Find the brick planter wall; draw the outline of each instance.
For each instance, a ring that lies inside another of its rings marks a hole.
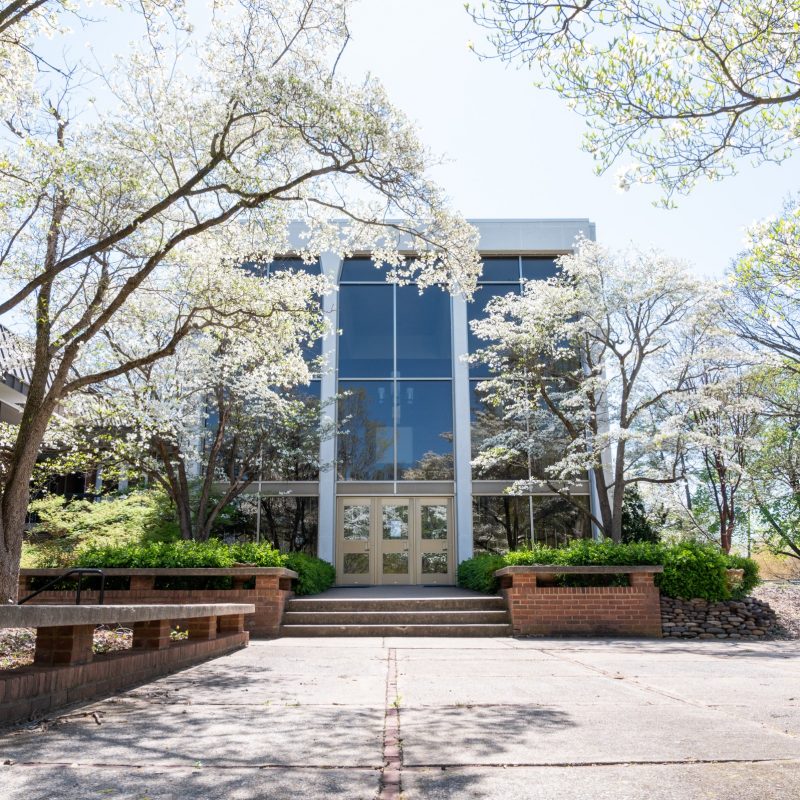
[[[514,635],[547,636],[589,636],[604,635],[660,638],[662,634],[659,592],[655,586],[652,572],[630,572],[630,585],[618,587],[587,587],[541,586],[538,581],[559,571],[554,569],[545,574],[539,568],[511,567],[498,571],[502,591],[507,603]],[[630,568],[619,567],[614,570],[619,573],[627,572]],[[578,569],[569,573],[580,573]]]
[[[168,604],[247,603],[255,605],[256,612],[245,616],[245,629],[254,638],[269,638],[278,636],[286,602],[292,596],[291,581],[295,573],[288,570],[275,569],[273,574],[255,574],[255,588],[247,589],[240,587],[247,580],[247,576],[234,577],[234,587],[239,583],[239,588],[225,589],[154,589],[155,574],[132,574],[135,570],[109,569],[106,574],[116,576],[130,574],[130,588],[105,590],[105,603],[110,605],[123,604],[139,605]],[[47,591],[30,600],[29,604],[74,604],[75,591]],[[20,578],[19,597],[30,594],[30,578],[51,571],[39,570],[22,570]],[[174,576],[202,577],[203,569],[187,570],[162,570]],[[82,593],[82,604],[93,604],[98,602],[98,592],[85,590]],[[211,575],[236,574],[235,570],[214,569],[206,571]],[[188,621],[177,619],[173,621],[185,628]]]
[[[173,642],[167,647],[153,646],[96,656],[87,664],[57,664],[50,666],[39,664],[0,674],[0,726],[41,716],[66,705],[108,695],[184,668],[209,658],[220,656],[246,646],[249,638],[248,633],[233,631],[213,638]]]

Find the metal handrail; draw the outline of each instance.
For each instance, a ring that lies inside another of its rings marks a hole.
[[[67,571],[51,580],[39,589],[18,601],[18,605],[21,605],[48,589],[70,575],[77,574],[79,575],[76,593],[76,605],[80,605],[82,585],[82,576],[85,574],[94,574],[100,576],[100,586],[98,602],[100,605],[104,605],[105,578],[105,574],[103,570],[96,568],[75,568]]]

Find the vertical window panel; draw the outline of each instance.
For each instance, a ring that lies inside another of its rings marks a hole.
[[[337,459],[340,480],[394,480],[393,404],[393,389],[391,381],[339,381],[339,391],[342,396],[339,401],[338,418],[342,430],[338,435]]]
[[[397,378],[448,377],[452,374],[450,295],[431,287],[421,295],[415,285],[396,287]]]
[[[341,287],[339,293],[339,376],[349,378],[390,378],[393,371],[393,287],[389,285],[353,285]]]
[[[452,480],[454,475],[453,453],[452,381],[404,381],[397,381],[397,458],[398,478],[408,480]]]
[[[476,292],[473,301],[467,306],[468,322],[484,318],[486,314],[486,307],[491,299],[511,293],[520,293],[520,285],[516,284],[500,284],[480,286]],[[468,342],[469,352],[473,353],[482,348],[486,343],[475,336],[470,326],[468,334]],[[484,377],[489,375],[489,368],[483,364],[470,364],[470,374],[474,377]]]

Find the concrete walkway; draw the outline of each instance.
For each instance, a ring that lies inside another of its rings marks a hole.
[[[405,800],[528,798],[547,800],[639,800],[764,800],[800,797],[800,643],[760,643],[409,639],[286,639],[253,643],[249,648],[98,703],[74,709],[47,723],[0,734],[0,799],[5,800],[117,800],[231,800],[353,798],[399,797],[382,766],[392,757],[390,737],[398,722],[402,747],[400,778]]]

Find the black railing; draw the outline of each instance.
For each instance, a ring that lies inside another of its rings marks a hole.
[[[23,604],[45,591],[69,576],[76,574],[79,576],[76,591],[76,605],[80,605],[82,586],[82,578],[84,574],[100,575],[100,585],[98,602],[100,605],[104,604],[105,578],[105,574],[102,569],[94,568],[73,568],[54,578],[37,590],[18,601],[19,605]]]

